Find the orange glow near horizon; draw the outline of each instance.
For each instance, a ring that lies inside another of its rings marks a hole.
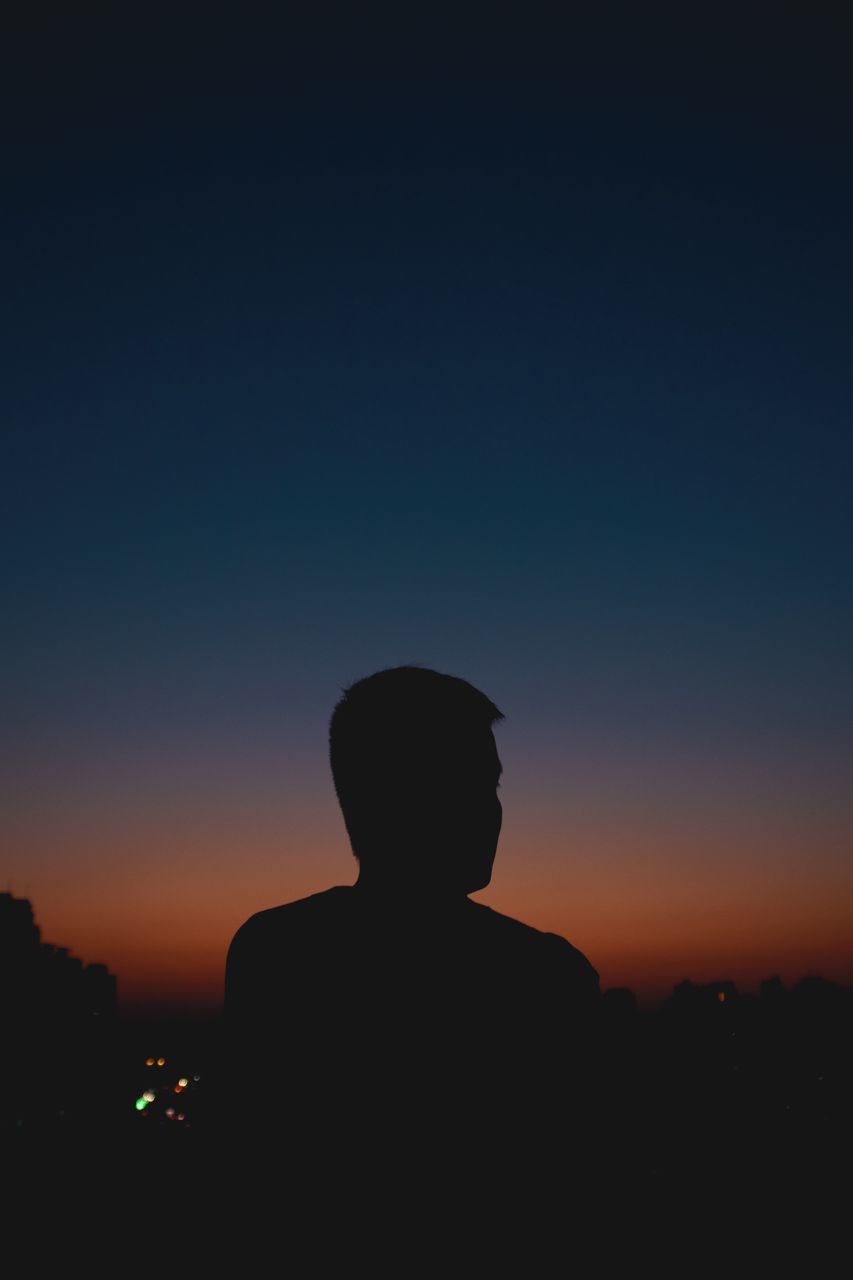
[[[539,928],[562,934],[587,955],[600,973],[603,988],[628,985],[647,1003],[659,1001],[679,980],[711,981],[731,979],[746,991],[774,973],[788,983],[815,971],[838,981],[853,981],[853,941],[849,925],[849,904],[853,899],[853,872],[842,859],[842,838],[830,873],[811,866],[804,838],[771,831],[762,847],[750,835],[747,847],[720,845],[712,834],[685,841],[683,831],[658,829],[644,833],[594,823],[549,835],[540,823],[528,831],[506,822],[491,886],[476,899]],[[307,817],[293,821],[286,833],[260,824],[236,840],[233,828],[175,833],[148,828],[120,842],[115,831],[64,840],[62,864],[51,861],[50,875],[39,875],[40,854],[59,845],[58,834],[43,830],[32,839],[29,883],[10,886],[16,894],[30,897],[45,941],[69,947],[86,962],[102,961],[118,975],[120,1003],[125,1007],[216,1008],[221,1000],[226,948],[237,927],[253,912],[355,879],[357,869],[336,814],[320,823]]]

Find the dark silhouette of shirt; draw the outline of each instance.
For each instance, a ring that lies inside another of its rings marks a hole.
[[[590,1029],[599,997],[598,975],[583,955],[560,936],[541,932],[465,897],[441,901],[407,900],[356,885],[337,887],[252,916],[235,935],[227,956],[225,1013],[229,1048],[231,1109],[244,1136],[294,1151],[308,1134],[314,1147],[358,1130],[358,1141],[392,1141],[402,1133],[421,1142],[455,1141],[464,1131],[479,1150],[485,1133],[537,1133],[567,1113],[584,1112]]]

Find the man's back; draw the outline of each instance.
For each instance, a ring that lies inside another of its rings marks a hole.
[[[598,994],[598,975],[583,955],[560,936],[539,931],[465,898],[439,904],[411,904],[355,886],[340,886],[253,916],[238,931],[229,951],[226,975],[226,1017],[234,1080],[252,1080],[275,1102],[279,1116],[300,1125],[306,1115],[335,1124],[367,1109],[375,1126],[412,1123],[422,1127],[457,1125],[485,1112],[517,1123],[569,1100],[576,1106]]]
[[[226,1012],[230,1019],[250,1018],[257,1030],[283,1028],[292,1023],[295,1015],[324,1017],[333,1010],[340,1017],[368,1008],[394,1024],[441,1009],[448,1017],[458,1012],[471,1019],[480,1008],[489,1022],[504,1023],[522,1015],[532,1002],[539,1012],[552,1011],[549,1020],[558,1025],[599,993],[597,974],[583,955],[562,937],[538,930],[466,898],[442,903],[408,902],[352,886],[339,886],[254,915],[236,933],[229,950],[226,972]]]

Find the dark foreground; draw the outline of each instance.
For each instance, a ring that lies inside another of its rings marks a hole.
[[[347,1097],[347,1063],[343,1059],[333,1113],[353,1116],[353,1123],[324,1124],[321,1104],[291,1095],[286,1078],[271,1077],[260,1060],[235,1081],[222,1072],[222,1027],[217,1020],[184,1024],[99,1019],[92,1026],[59,1019],[50,1027],[29,1018],[5,1039],[1,1142],[11,1200],[46,1225],[67,1204],[101,1236],[117,1223],[145,1248],[166,1228],[207,1255],[243,1229],[293,1239],[307,1230],[315,1250],[344,1248],[337,1228],[348,1219],[387,1243],[392,1232],[410,1233],[426,1250],[447,1232],[489,1249],[519,1232],[525,1249],[544,1239],[582,1233],[595,1220],[599,1247],[622,1247],[651,1224],[669,1238],[689,1219],[693,1247],[711,1248],[741,1215],[770,1248],[793,1227],[807,1222],[814,1247],[847,1220],[853,1123],[853,991],[810,977],[789,991],[771,979],[757,996],[740,995],[731,984],[681,985],[657,1013],[640,1013],[630,991],[606,992],[594,1036],[592,1072],[580,1097],[576,1079],[555,1107],[530,1106],[531,1127],[524,1129],[525,1100],[491,1100],[489,1114],[480,1114],[476,1097],[461,1098],[445,1117],[429,1111],[429,1100],[396,1087],[394,1116],[360,1113],[360,1099]]]

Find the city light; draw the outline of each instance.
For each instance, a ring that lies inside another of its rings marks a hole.
[[[140,1112],[144,1111],[148,1104],[149,1100],[142,1096],[136,1099],[135,1105],[135,1109]]]
[[[187,1088],[189,1081],[187,1077],[181,1077],[178,1082],[179,1086],[182,1088]]]

